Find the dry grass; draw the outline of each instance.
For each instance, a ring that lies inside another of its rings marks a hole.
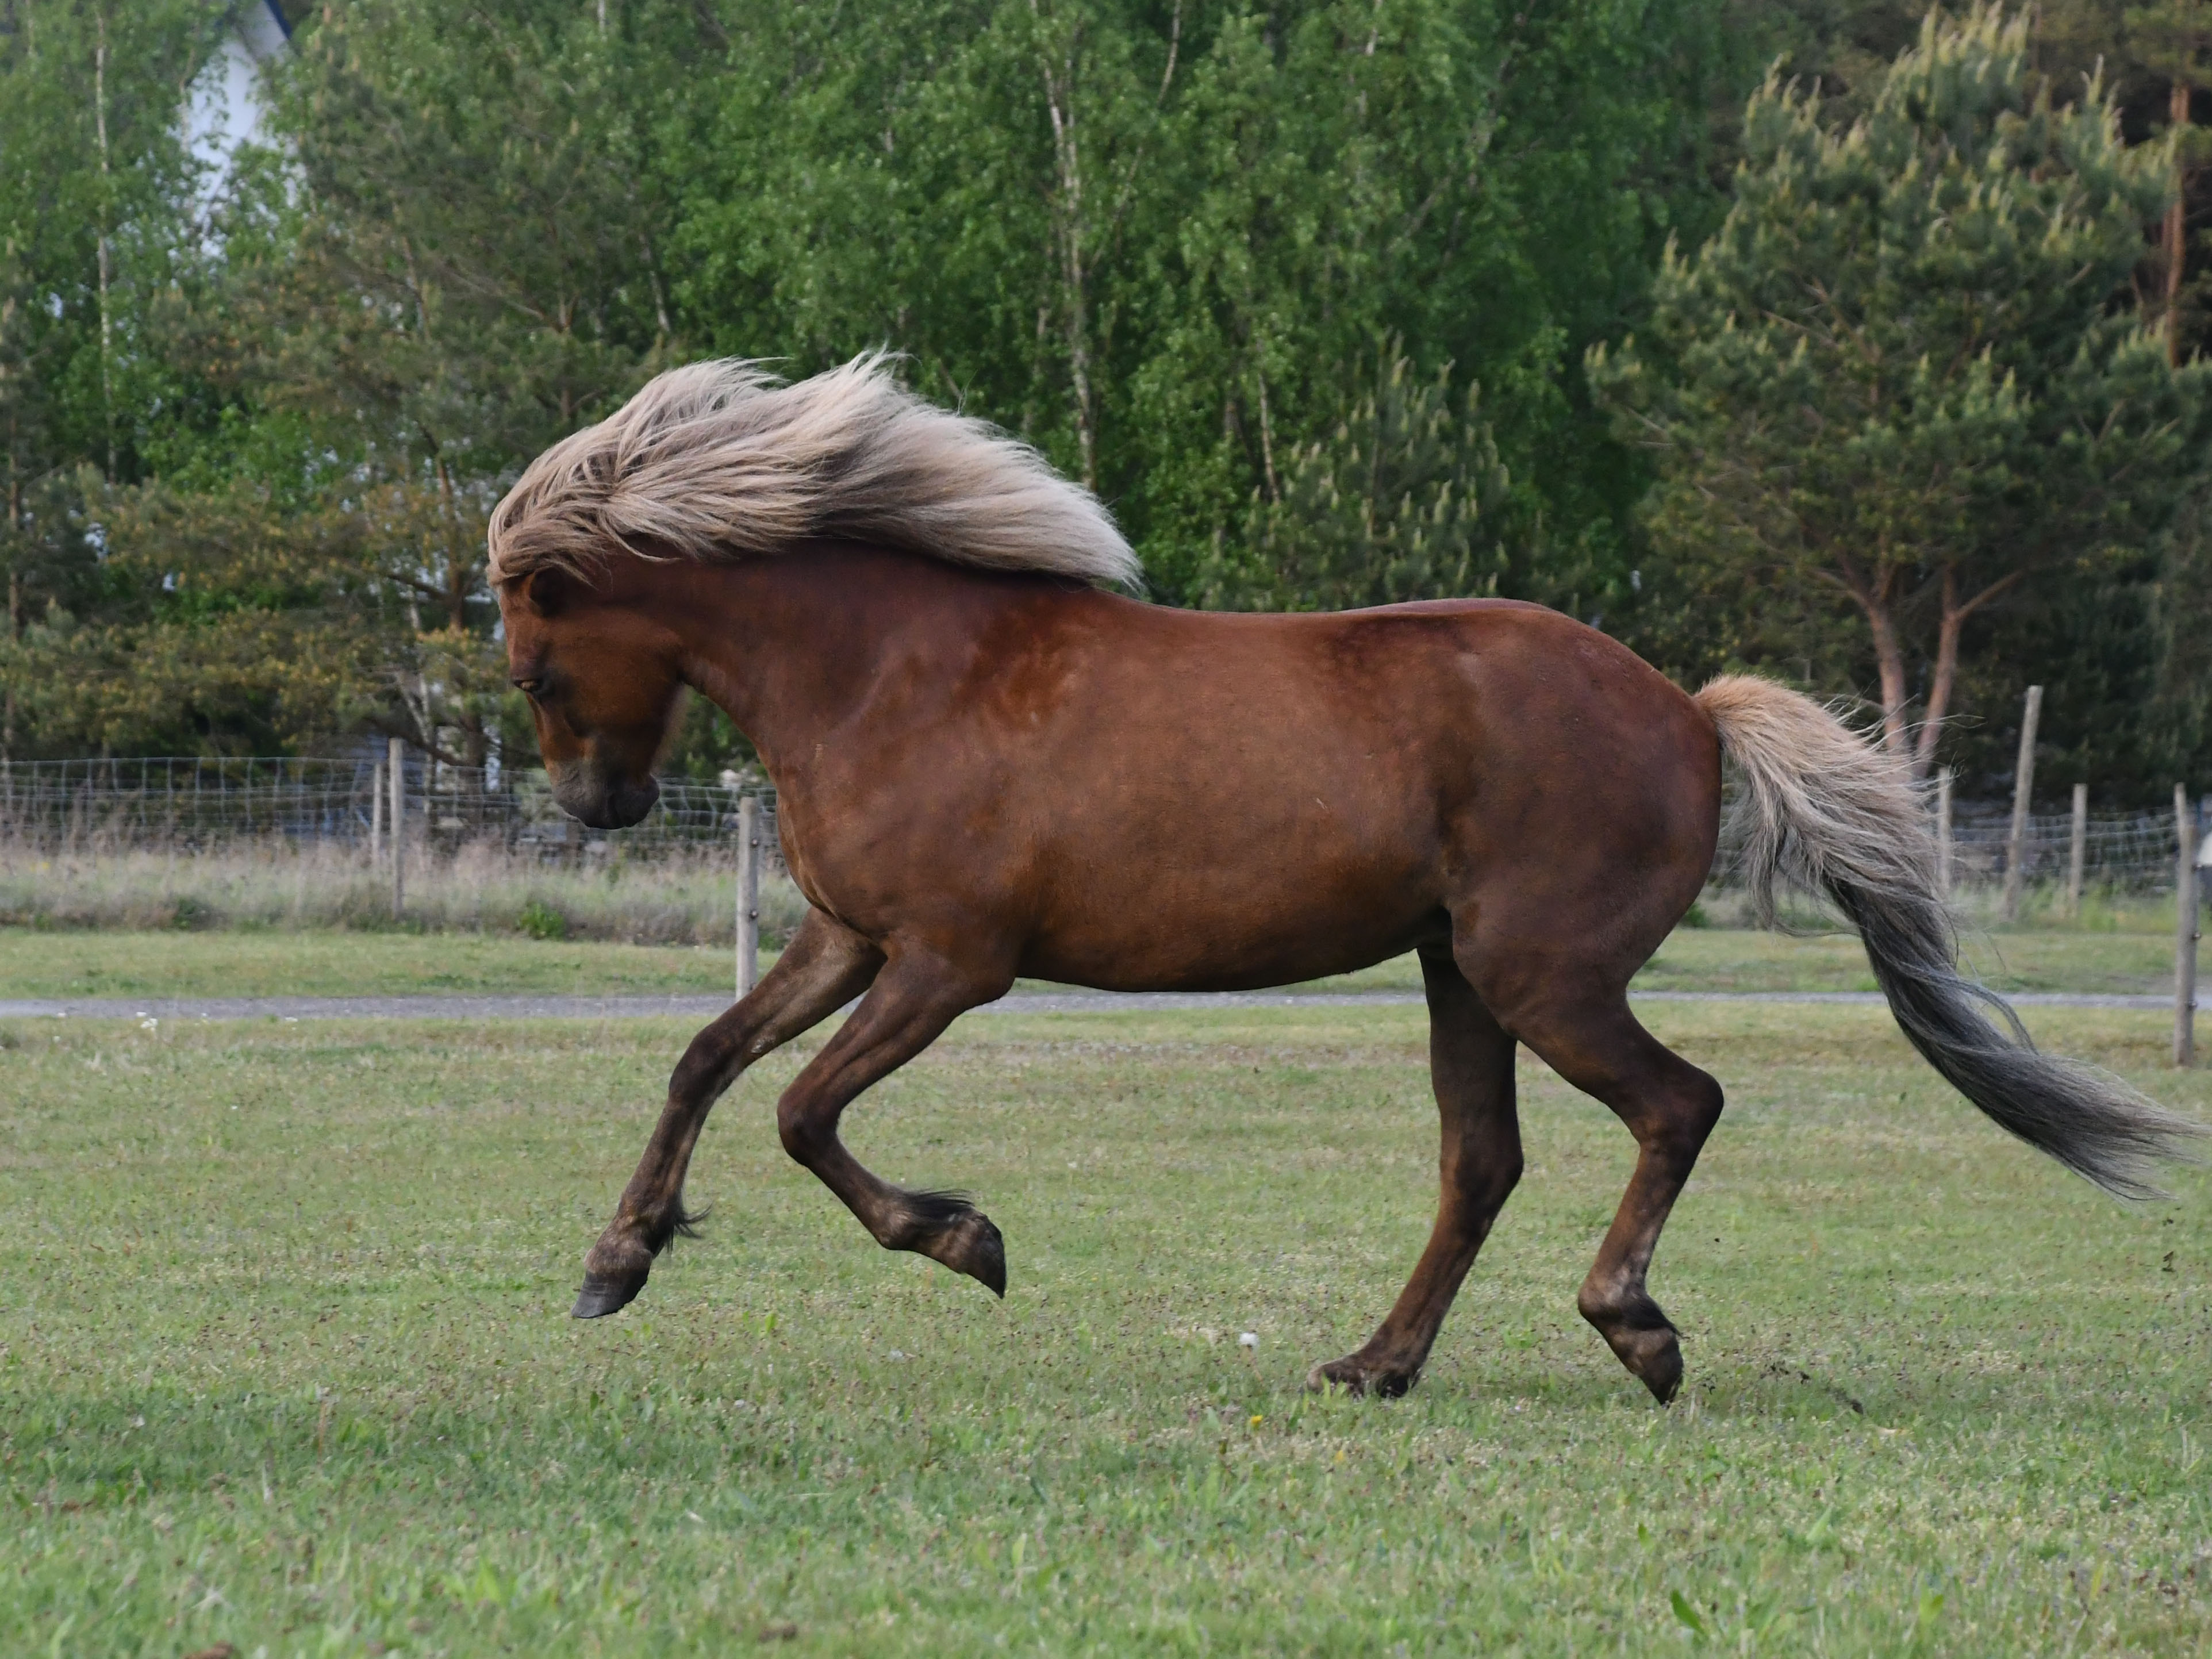
[[[562,865],[483,843],[412,858],[406,872],[404,912],[394,919],[390,872],[357,850],[333,844],[277,842],[195,854],[149,851],[23,852],[0,843],[0,925],[54,930],[253,929],[456,933],[678,945],[726,944],[732,928],[733,868],[728,852],[607,857]],[[787,879],[775,876],[762,884],[763,933],[769,941],[780,944],[804,913],[804,901]]]

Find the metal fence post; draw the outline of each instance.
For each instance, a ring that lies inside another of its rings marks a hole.
[[[2086,853],[2087,790],[2085,783],[2076,783],[2073,789],[2066,911],[2067,919],[2075,920],[2079,918],[2082,892]]]
[[[404,890],[405,816],[404,745],[400,738],[390,738],[387,749],[390,796],[389,819],[392,884],[392,915],[396,921],[403,916]]]
[[[762,857],[759,801],[756,796],[745,795],[740,799],[738,812],[738,878],[736,907],[735,952],[735,985],[737,996],[740,1000],[754,988],[757,980],[757,954],[759,944],[759,887]]]
[[[2033,783],[2033,754],[2044,688],[2032,684],[2027,693],[2016,767],[2014,796],[2004,888],[2003,918],[2008,923],[2018,921],[2024,884],[2027,831]]]
[[[2193,1016],[2197,973],[2197,902],[2195,859],[2197,846],[2192,810],[2185,786],[2177,783],[2174,793],[2175,824],[2178,846],[2176,870],[2176,938],[2175,1002],[2172,1062],[2179,1068],[2193,1064]]]
[[[1951,897],[1954,889],[1954,775],[1953,769],[1946,766],[1939,770],[1937,791],[1937,876],[1939,893],[1947,903]]]

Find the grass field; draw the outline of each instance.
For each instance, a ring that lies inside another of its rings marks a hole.
[[[459,933],[428,934],[271,930],[221,933],[64,931],[0,927],[0,998],[379,995],[459,992],[565,994],[719,992],[731,985],[733,963],[727,945],[651,945]],[[1804,937],[1737,929],[1680,929],[1638,979],[1644,988],[1716,990],[1872,990],[1875,986],[1856,938],[1838,933]],[[2051,928],[1969,932],[1962,940],[1966,963],[1994,986],[2010,990],[2160,993],[2172,987],[2172,941],[2170,926],[2163,931],[2114,932]],[[1322,988],[1419,988],[1419,968],[1410,957],[1322,984]]]
[[[1998,1134],[1917,1064],[1877,1008],[1659,1004],[1654,1025],[1729,1086],[1732,1104],[1662,1246],[1653,1284],[1685,1333],[1691,1380],[1674,1408],[1656,1408],[1575,1316],[1571,1298],[1630,1166],[1628,1138],[1603,1110],[1523,1066],[1528,1169],[1415,1394],[1392,1404],[1307,1396],[1304,1369],[1364,1338],[1418,1252],[1434,1191],[1419,1009],[1373,1007],[972,1018],[854,1109],[855,1148],[894,1179],[971,1186],[1007,1235],[1012,1283],[1004,1304],[921,1259],[884,1254],[777,1146],[763,1107],[805,1049],[765,1061],[709,1127],[691,1187],[714,1218],[616,1320],[567,1320],[580,1259],[633,1161],[682,1030],[660,1022],[268,1027],[24,1021],[0,1028],[0,1647],[11,1654],[487,1654],[956,1653],[2212,1653],[2212,1177],[2184,1170],[2176,1205],[2123,1208]],[[2126,1071],[2204,1116],[2205,1079],[2163,1072],[2157,1015],[2049,1010],[2038,1035]]]

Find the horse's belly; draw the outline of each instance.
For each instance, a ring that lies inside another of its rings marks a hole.
[[[1120,893],[1106,877],[1052,905],[1021,955],[1021,975],[1109,990],[1241,990],[1296,983],[1366,967],[1449,937],[1449,918],[1421,884],[1358,881],[1310,878],[1261,860],[1233,871],[1207,872],[1155,866],[1139,890]]]

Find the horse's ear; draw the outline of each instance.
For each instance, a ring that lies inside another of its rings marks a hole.
[[[575,597],[575,581],[567,572],[553,567],[543,567],[529,574],[521,583],[521,595],[532,610],[539,617],[548,619],[556,617],[572,603]]]

